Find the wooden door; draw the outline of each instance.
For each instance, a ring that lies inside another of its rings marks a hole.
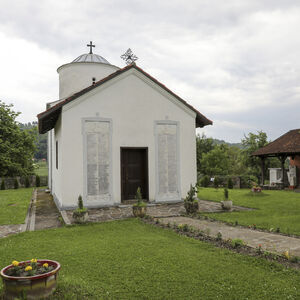
[[[148,153],[147,148],[121,148],[121,197],[122,201],[135,199],[136,192],[139,186],[141,189],[143,199],[148,200]]]

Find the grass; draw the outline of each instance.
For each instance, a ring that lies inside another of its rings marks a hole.
[[[270,230],[272,227],[274,231],[279,228],[281,233],[282,232],[290,234],[300,235],[300,194],[290,191],[264,191],[260,194],[254,194],[248,189],[234,189],[229,191],[229,200],[232,200],[234,205],[256,208],[256,210],[224,213],[210,213],[206,215],[218,220],[234,223],[238,220],[238,224],[246,226],[253,226],[254,223],[258,229],[259,228]],[[200,188],[198,195],[199,199],[218,201],[224,200],[223,195],[223,189],[205,188]]]
[[[236,254],[224,249],[216,248],[212,245],[182,236],[170,231],[145,224],[135,218],[126,220],[32,232],[27,232],[0,240],[0,260],[3,267],[9,264],[13,259],[22,260],[34,258],[47,258],[59,261],[62,266],[59,278],[59,285],[53,299],[228,299],[299,299],[300,295],[299,284],[299,271],[284,268],[283,266],[260,259]],[[0,282],[0,294],[2,288]]]
[[[31,198],[33,188],[21,188],[23,189],[9,190],[0,190],[0,225],[19,224],[24,223]]]
[[[45,161],[39,161],[36,163],[37,167],[34,172],[35,172],[36,175],[41,176],[48,176],[48,169],[47,162]]]

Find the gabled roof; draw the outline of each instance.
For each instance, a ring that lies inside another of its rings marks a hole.
[[[45,111],[37,115],[38,119],[38,123],[39,133],[43,134],[44,133],[54,128],[55,124],[58,119],[61,112],[63,106],[76,99],[99,86],[112,79],[133,68],[140,72],[147,77],[156,84],[165,90],[182,103],[190,109],[196,113],[196,127],[203,127],[207,125],[211,125],[214,123],[208,119],[197,110],[181,98],[174,93],[164,85],[143,70],[134,64],[132,64],[120,69],[104,78],[92,85],[78,92],[62,101],[51,107]]]
[[[300,154],[300,129],[293,129],[295,130],[291,130],[278,138],[272,142],[265,146],[252,153],[253,156],[265,156],[282,155],[291,156],[296,154]]]

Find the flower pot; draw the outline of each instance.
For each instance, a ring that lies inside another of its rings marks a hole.
[[[46,273],[33,276],[20,277],[10,276],[5,274],[7,270],[13,267],[13,265],[10,265],[2,269],[0,274],[2,278],[3,282],[4,290],[4,299],[12,299],[19,298],[23,299],[22,296],[26,299],[39,299],[47,297],[51,295],[55,291],[57,284],[58,273],[60,269],[60,265],[58,262],[50,260],[38,260],[38,263],[46,263],[50,266],[54,266],[54,269]],[[20,266],[30,262],[31,261],[20,262]]]
[[[225,210],[231,210],[232,208],[232,201],[227,200],[225,201],[221,201],[222,208]]]
[[[74,212],[72,216],[74,220],[74,222],[79,224],[86,223],[88,220],[88,211],[83,211],[85,212],[79,212],[81,213],[76,212],[76,213]]]
[[[186,210],[187,214],[193,214],[197,213],[199,209],[199,205],[198,201],[192,201],[194,202],[189,201],[185,201],[184,204],[184,206]]]
[[[133,215],[136,217],[141,217],[141,218],[145,216],[146,215],[147,207],[148,206],[135,206],[131,207],[133,208]]]

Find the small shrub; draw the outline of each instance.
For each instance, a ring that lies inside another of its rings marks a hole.
[[[233,239],[231,243],[232,247],[234,248],[238,248],[244,245],[244,244],[243,240],[239,239]]]
[[[184,200],[184,205],[187,214],[194,214],[198,212],[199,206],[197,198],[195,198],[195,196],[197,192],[196,187],[190,185],[190,189],[187,194],[186,198]]]
[[[40,178],[37,174],[36,177],[36,187],[40,187]]]
[[[223,240],[222,239],[222,233],[220,232],[219,231],[216,237],[216,240],[219,241]]]
[[[235,224],[235,226],[238,226],[238,221],[236,219]]]
[[[82,210],[83,208],[83,202],[82,197],[83,196],[79,195],[78,200],[78,208]]]
[[[233,182],[231,177],[229,177],[227,183],[228,190],[229,189],[233,189]]]
[[[227,188],[225,188],[224,191],[224,197],[225,201],[227,201],[229,197],[229,193]]]
[[[256,250],[256,251],[258,254],[262,254],[263,253],[262,249],[262,245],[260,244],[259,244]]]
[[[207,175],[203,176],[200,180],[200,185],[203,187],[208,187],[210,180],[209,176]]]
[[[300,262],[300,257],[296,256],[292,256],[294,257],[291,257],[290,261],[294,263],[296,263]]]
[[[25,187],[28,188],[30,187],[30,181],[28,176],[26,176],[25,179]]]
[[[18,189],[19,187],[19,183],[16,177],[14,180],[14,189]]]
[[[278,226],[276,229],[276,233],[280,233],[280,228]]]
[[[220,184],[219,176],[218,178],[217,175],[214,179],[213,184],[215,189],[219,189],[218,188]]]
[[[189,230],[189,226],[186,224],[184,224],[182,228],[182,229],[184,232],[188,232]]]
[[[5,190],[6,186],[5,188],[5,182],[4,178],[2,178],[1,185],[0,189],[3,190]]]

